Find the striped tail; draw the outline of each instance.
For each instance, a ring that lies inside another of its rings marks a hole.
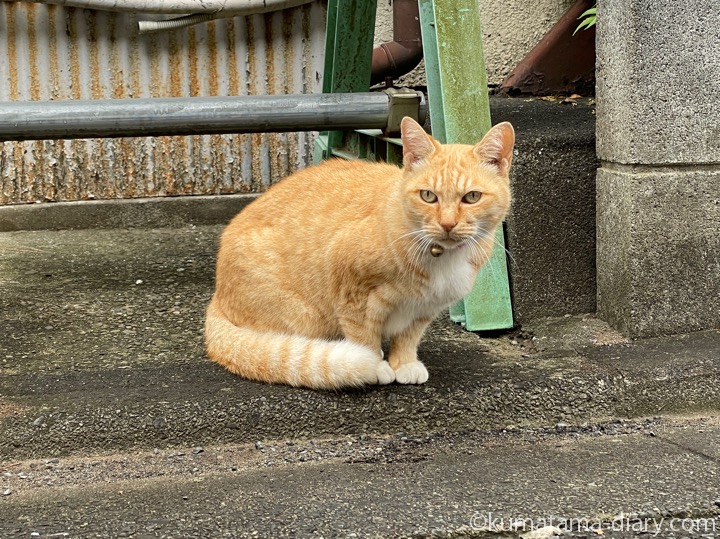
[[[394,372],[387,362],[381,359],[377,353],[364,346],[347,341],[328,341],[278,333],[260,332],[249,328],[236,326],[225,317],[213,300],[208,308],[205,329],[206,346],[210,358],[237,375],[251,380],[317,389],[336,389],[346,387],[356,387],[371,384],[388,384],[395,380]]]

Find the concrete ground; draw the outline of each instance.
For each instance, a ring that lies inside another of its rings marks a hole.
[[[211,293],[219,226],[186,226],[182,228],[7,232],[0,234],[0,537],[498,537],[546,537],[555,532],[572,537],[720,537],[720,330],[630,342],[590,315],[539,319],[505,335],[477,336],[442,319],[433,325],[419,351],[431,374],[424,386],[389,386],[334,394],[258,384],[236,378],[204,358],[201,334],[203,313]]]

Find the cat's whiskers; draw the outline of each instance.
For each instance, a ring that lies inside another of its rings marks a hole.
[[[482,265],[486,263],[488,258],[487,255],[479,242],[475,236],[469,236],[466,241],[466,243],[471,250],[474,257],[482,258]]]
[[[415,229],[403,234],[392,241],[389,245],[391,248],[394,244],[400,240],[409,236],[415,236],[423,234],[423,233],[422,229]]]
[[[422,265],[421,261],[424,253],[425,254],[428,248],[432,245],[433,241],[431,237],[427,236],[423,236],[421,240],[418,244],[417,249],[413,258],[414,265],[418,266]]]
[[[487,230],[480,226],[478,226],[478,230],[482,235],[486,237],[490,237],[495,246],[502,248],[511,261],[515,266],[518,266],[517,262],[510,251],[501,243],[497,239],[496,234],[490,234]]]
[[[482,266],[486,266],[489,261],[491,257],[492,251],[488,252],[480,243],[476,237],[470,236],[471,243],[469,243],[470,248],[471,248],[476,256],[482,260]],[[491,272],[492,270],[496,279],[501,277],[494,265],[491,265]]]
[[[401,240],[408,240],[403,247],[394,247],[394,252],[399,255],[402,251],[406,254],[402,257],[407,262],[402,265],[402,273],[411,273],[413,268],[421,266],[422,253],[426,247],[427,238],[421,222],[410,223],[418,227],[403,234],[394,239],[387,247],[392,248]]]
[[[423,233],[423,235],[416,237],[412,244],[409,254],[409,267],[420,267],[423,255],[432,244],[433,240],[432,238]]]
[[[484,247],[478,242],[477,247],[479,253],[483,255],[484,261],[482,265],[484,269],[488,267],[491,272],[493,280],[498,281],[502,281],[504,277],[499,269],[496,264],[489,264],[491,260],[493,252],[492,248],[488,250]]]
[[[413,263],[416,251],[419,250],[423,240],[423,235],[415,235],[410,243],[407,248],[406,254],[407,254],[408,265],[413,267]]]

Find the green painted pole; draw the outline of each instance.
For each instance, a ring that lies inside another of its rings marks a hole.
[[[479,7],[477,0],[419,0],[423,45],[427,77],[429,109],[433,136],[442,142],[471,144],[480,140],[491,127],[490,114]],[[503,229],[498,231],[495,248],[488,262],[479,274],[474,287],[469,295],[451,308],[450,313],[452,319],[472,331],[507,329],[514,325]]]
[[[323,81],[323,93],[367,92],[370,86],[375,19],[377,6],[377,0],[329,0],[327,9],[326,40]],[[329,156],[333,148],[340,144],[342,137],[342,131],[322,132],[315,143],[314,159],[316,163]]]

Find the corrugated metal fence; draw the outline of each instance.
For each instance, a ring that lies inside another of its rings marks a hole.
[[[310,93],[321,88],[325,9],[316,2],[278,13],[223,19],[183,29],[144,35],[137,34],[137,15],[17,2],[0,2],[0,101],[158,97],[247,95]],[[0,205],[29,202],[248,192],[257,191],[312,160],[312,135],[304,133],[76,140],[3,143],[0,153]]]

